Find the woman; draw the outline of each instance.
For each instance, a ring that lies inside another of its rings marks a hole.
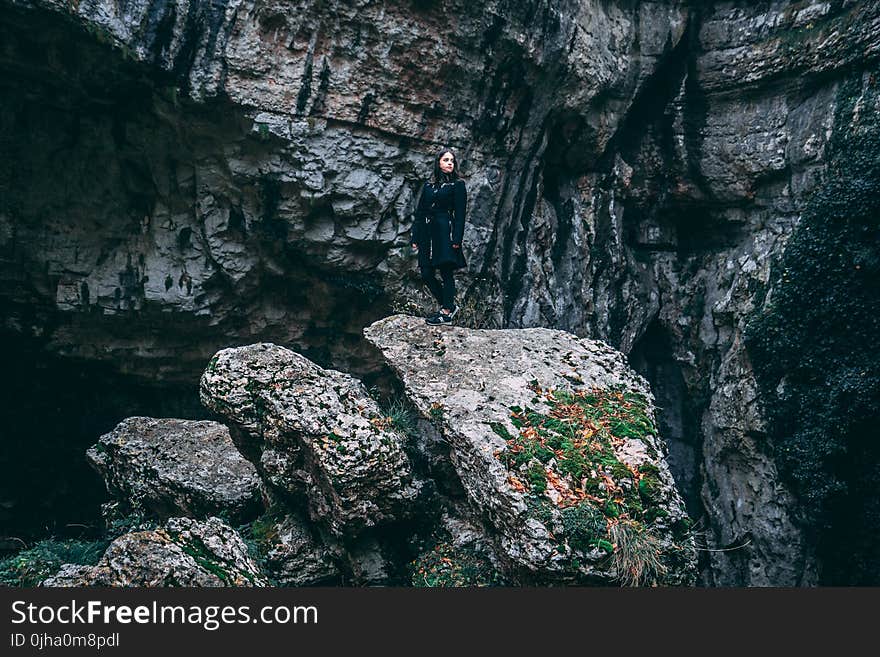
[[[414,217],[411,242],[413,250],[417,255],[422,278],[441,306],[438,312],[426,319],[427,323],[434,325],[449,324],[458,312],[458,307],[455,303],[456,290],[453,271],[466,265],[461,248],[465,223],[467,196],[464,181],[460,178],[457,159],[451,150],[445,149],[437,155],[434,164],[433,181],[425,183]],[[439,269],[442,281],[437,281],[436,274]]]

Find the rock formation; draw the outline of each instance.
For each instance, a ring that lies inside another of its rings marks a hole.
[[[658,436],[648,385],[609,346],[550,329],[490,330],[430,327],[422,319],[398,314],[369,326],[365,332],[401,378],[406,398],[427,423],[421,430],[441,436],[445,453],[416,427],[386,413],[352,376],[319,367],[297,353],[267,342],[219,351],[211,360],[200,382],[203,402],[230,425],[235,444],[257,467],[243,464],[225,429],[214,423],[129,417],[88,452],[118,499],[114,511],[155,519],[182,513],[197,517],[208,508],[242,522],[237,531],[216,519],[170,518],[157,528],[143,525],[115,539],[96,566],[67,565],[43,585],[161,586],[367,584],[394,584],[408,570],[413,585],[574,584],[690,585],[696,578],[696,551],[689,520],[665,460],[666,446]],[[242,504],[256,488],[257,472],[271,506],[259,518],[243,519]],[[423,480],[416,476],[408,452],[424,467]],[[235,470],[243,476],[237,489],[224,474]]]
[[[9,147],[20,165],[3,173],[15,192],[2,216],[4,241],[24,275],[6,292],[7,326],[21,335],[40,336],[51,316],[69,319],[51,335],[55,351],[96,361],[118,362],[129,354],[129,373],[153,379],[190,381],[217,348],[258,338],[295,346],[321,363],[361,374],[375,368],[375,356],[360,339],[361,327],[414,300],[413,263],[406,248],[415,194],[441,141],[465,148],[470,194],[469,261],[480,264],[474,274],[497,288],[486,304],[486,321],[500,323],[515,316],[497,306],[502,284],[523,274],[514,234],[531,213],[545,150],[573,136],[584,153],[599,153],[615,133],[615,124],[664,53],[680,41],[687,22],[682,2],[651,3],[638,12],[609,3],[448,3],[443,6],[290,3],[160,4],[138,0],[122,8],[105,1],[77,5],[17,0],[3,10],[10,52],[45,50],[52,80],[82,79],[64,93],[50,92],[43,70],[16,56],[11,82],[31,90],[9,96],[4,130],[23,138]],[[57,167],[50,154],[54,143],[69,144],[73,167]],[[145,333],[126,319],[133,312],[156,328]],[[66,190],[88,188],[96,178],[104,186],[72,199]],[[54,172],[36,180],[22,179],[31,170]],[[54,98],[51,106],[40,105],[38,88]],[[527,289],[505,291],[511,303]],[[79,83],[91,91],[82,106]],[[107,154],[104,159],[86,154],[93,147]],[[56,236],[43,243],[32,230]],[[19,29],[38,20],[42,30]],[[43,273],[46,252],[54,264]],[[108,122],[106,106],[119,118]],[[428,36],[449,33],[446,41]]]
[[[203,518],[222,513],[233,522],[244,522],[257,516],[262,505],[257,474],[254,468],[236,449],[225,426],[214,422],[134,417],[125,419],[111,432],[100,437],[98,443],[88,450],[87,457],[104,479],[111,496],[123,505],[114,512],[124,515],[139,513],[155,517],[185,516]]]
[[[470,501],[488,524],[509,576],[520,581],[584,583],[620,581],[624,576],[617,564],[610,565],[602,540],[627,527],[656,541],[655,551],[671,564],[662,581],[667,584],[694,583],[696,557],[692,536],[687,536],[687,516],[664,457],[665,445],[653,429],[651,394],[645,381],[629,369],[622,355],[603,344],[560,331],[545,329],[472,330],[459,328],[427,328],[422,319],[398,315],[373,324],[364,331],[404,382],[407,395],[425,417],[432,418],[450,445],[450,456]],[[599,526],[588,531],[576,524],[587,516]],[[579,427],[577,420],[584,411],[594,411]],[[632,403],[641,398],[645,404],[637,414]],[[605,420],[616,424],[603,435]],[[620,540],[615,555],[625,548]],[[604,398],[603,391],[617,391]],[[620,406],[608,411],[618,399]]]
[[[211,360],[201,380],[202,403],[229,424],[238,448],[255,464],[264,480],[281,496],[307,498],[311,519],[336,536],[354,535],[366,528],[402,518],[419,491],[399,436],[362,385],[350,375],[321,368],[299,354],[276,345],[263,343],[220,351]]]
[[[341,584],[344,580],[334,560],[335,553],[315,538],[314,534],[307,520],[288,510],[286,513],[268,514],[251,525],[250,531],[264,560],[264,571],[278,586],[304,586]],[[360,584],[369,583],[369,578],[359,578],[360,571],[352,569],[355,576],[354,581]]]
[[[95,566],[64,565],[57,575],[46,579],[41,585],[56,587],[107,586],[120,587],[171,587],[266,586],[266,581],[249,555],[246,546],[232,528],[217,518],[200,521],[184,518],[171,518],[160,528],[127,533],[113,541]]]

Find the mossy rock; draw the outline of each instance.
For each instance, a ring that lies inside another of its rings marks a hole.
[[[769,445],[781,475],[799,499],[798,519],[817,549],[823,565],[821,583],[829,585],[880,584],[880,496],[876,484],[880,463],[880,441],[874,439],[880,420],[880,328],[880,180],[880,119],[875,109],[880,101],[880,84],[875,76],[856,74],[840,86],[826,183],[809,199],[801,219],[771,271],[772,300],[765,304],[759,294],[758,311],[750,318],[745,331],[745,343],[756,374],[768,423]]]

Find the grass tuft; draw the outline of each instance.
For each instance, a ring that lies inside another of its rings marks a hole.
[[[621,583],[626,586],[656,585],[667,572],[667,567],[661,562],[662,548],[660,541],[649,529],[631,522],[622,522],[612,525],[609,534],[614,545],[613,560]]]

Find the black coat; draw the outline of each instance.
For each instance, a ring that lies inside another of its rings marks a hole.
[[[411,242],[419,246],[419,265],[423,268],[448,264],[452,264],[454,268],[464,268],[466,264],[461,247],[464,233],[467,204],[467,194],[464,180],[456,179],[455,181],[438,185],[429,182],[424,185],[414,216]]]

